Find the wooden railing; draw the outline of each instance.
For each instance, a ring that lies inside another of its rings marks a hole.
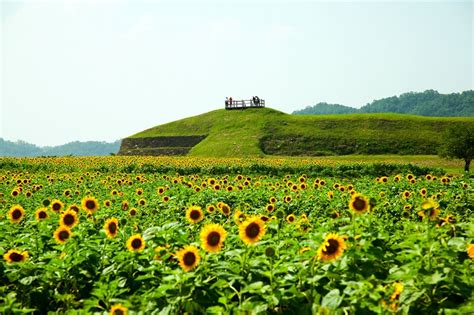
[[[265,107],[265,100],[261,99],[259,99],[257,103],[252,100],[232,100],[232,102],[231,102],[227,100],[225,102],[225,109],[235,109],[256,108],[261,108]]]

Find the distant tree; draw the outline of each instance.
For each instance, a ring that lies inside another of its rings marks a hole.
[[[444,138],[444,143],[441,149],[440,154],[442,157],[463,159],[465,162],[464,170],[469,173],[470,164],[474,156],[474,125],[461,124],[454,126],[450,127],[446,130]]]

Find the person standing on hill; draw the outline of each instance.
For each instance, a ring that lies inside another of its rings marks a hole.
[[[233,101],[232,97],[229,97],[229,105],[232,106],[232,101]]]
[[[255,102],[254,100],[255,105],[257,105],[258,106],[260,102],[260,100],[258,96],[253,97],[255,98]]]

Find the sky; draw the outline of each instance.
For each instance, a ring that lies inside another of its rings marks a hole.
[[[1,19],[0,46],[0,137],[14,141],[21,139],[38,145],[58,145],[73,141],[114,141],[160,124],[222,108],[226,96],[236,99],[248,99],[255,94],[266,101],[267,106],[288,113],[320,102],[337,103],[355,107],[360,107],[374,100],[411,91],[437,90],[441,93],[450,93],[473,89],[473,29],[474,1],[344,1],[233,1],[229,0],[213,1],[150,1],[90,0],[10,1],[0,0]]]

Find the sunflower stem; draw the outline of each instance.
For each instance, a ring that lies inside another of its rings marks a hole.
[[[107,241],[107,237],[105,237],[103,243],[101,250],[101,253],[100,258],[101,256],[100,263],[100,269],[101,271],[104,265],[103,263],[105,259],[104,255],[106,247]]]
[[[426,245],[427,243],[430,247],[426,256],[427,258],[427,271],[430,271],[431,269],[431,250],[430,241],[431,237],[430,222],[429,218],[426,218],[427,240]]]
[[[352,213],[352,226],[353,238],[354,250],[357,250],[356,229],[357,227],[356,224],[356,214],[354,213]],[[353,251],[352,257],[354,266],[355,267],[351,268],[353,272],[353,279],[356,279],[356,256]]]

